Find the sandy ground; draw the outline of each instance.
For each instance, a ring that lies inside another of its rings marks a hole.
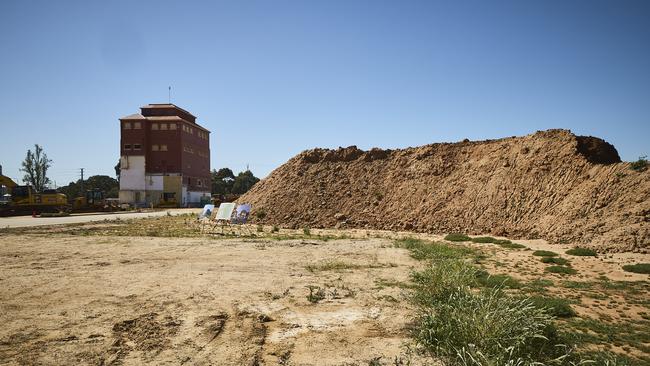
[[[0,364],[135,365],[144,364],[240,365],[277,364],[308,365],[337,365],[368,364],[373,358],[392,363],[407,353],[409,311],[405,289],[377,286],[377,281],[406,281],[411,269],[418,265],[405,250],[394,248],[391,240],[383,239],[317,241],[313,240],[267,240],[187,238],[95,237],[4,235],[0,252]],[[333,271],[308,271],[305,266],[325,263],[331,259],[358,265],[358,268]],[[324,289],[325,298],[317,303],[308,302],[309,285]]]
[[[92,222],[99,221],[121,219],[147,218],[168,215],[178,215],[190,213],[196,213],[201,212],[201,209],[170,209],[166,210],[162,210],[146,212],[124,212],[102,213],[92,213],[74,214],[62,217],[40,217],[24,216],[0,217],[0,228],[6,228],[27,227],[51,225],[57,225]]]

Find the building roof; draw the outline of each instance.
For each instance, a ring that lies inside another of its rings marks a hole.
[[[145,119],[147,118],[143,116],[139,113],[134,114],[130,115],[120,118],[120,120],[138,120]]]
[[[191,116],[197,118],[194,115],[186,110],[175,105],[170,103],[150,103],[139,108],[144,109],[149,109],[170,108],[177,109]]]

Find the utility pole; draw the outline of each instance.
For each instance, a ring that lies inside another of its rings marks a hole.
[[[81,178],[81,184],[80,182],[81,190],[81,195],[84,196],[85,196],[84,192],[84,175],[83,177],[84,172],[84,168],[80,168]]]

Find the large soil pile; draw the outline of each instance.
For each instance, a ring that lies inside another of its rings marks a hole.
[[[602,250],[647,252],[650,241],[650,171],[638,172],[630,169],[629,163],[622,163],[614,146],[598,138],[577,136],[566,130],[548,130],[525,136],[475,142],[443,143],[399,150],[360,150],[353,146],[336,150],[316,149],[305,151],[291,159],[253,187],[240,201],[253,203],[255,221],[290,227],[336,227],[402,230],[436,233],[461,232],[471,234],[489,234],[519,238],[543,238],[553,242],[568,242],[594,247]]]

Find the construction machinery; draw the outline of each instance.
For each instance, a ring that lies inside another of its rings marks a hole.
[[[159,202],[156,206],[156,207],[161,208],[172,208],[179,207],[176,197],[175,198],[176,193],[174,192],[165,192],[161,194],[161,198]]]
[[[26,185],[18,185],[12,179],[0,174],[0,186],[6,186],[8,195],[10,193],[10,198],[7,202],[0,205],[0,216],[4,216],[22,214],[39,214],[45,212],[51,213],[54,212],[67,212],[71,209],[67,201],[67,195],[58,193],[54,190],[45,190],[41,193],[36,192],[32,186]]]
[[[80,197],[75,198],[72,203],[72,207],[73,211],[78,212],[110,211],[114,211],[119,209],[118,205],[116,205],[114,200],[110,200],[105,197],[105,192],[99,189],[94,189],[92,190],[86,190],[85,195]]]

